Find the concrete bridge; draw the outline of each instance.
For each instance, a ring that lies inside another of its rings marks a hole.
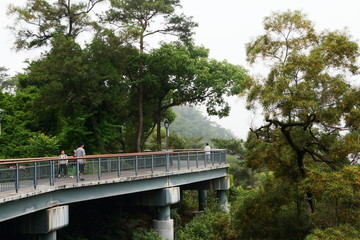
[[[180,202],[182,190],[197,190],[199,194],[199,209],[203,210],[207,190],[216,190],[220,202],[226,209],[227,203],[226,190],[230,187],[226,172],[227,166],[225,149],[212,150],[209,160],[204,151],[180,151],[98,155],[86,156],[85,175],[85,180],[81,181],[79,174],[79,164],[74,157],[69,157],[68,170],[68,177],[58,176],[59,158],[6,159],[0,161],[0,233],[9,221],[16,222],[15,228],[11,230],[15,233],[34,234],[38,235],[38,239],[56,240],[56,230],[63,228],[69,224],[69,205],[73,203],[122,195],[129,198],[137,194],[132,203],[144,206],[154,206],[158,208],[158,213],[153,220],[153,227],[163,239],[174,240],[173,221],[170,217],[170,205]]]

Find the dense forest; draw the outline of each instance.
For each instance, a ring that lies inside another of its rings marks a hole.
[[[180,0],[108,0],[28,0],[25,6],[9,5],[9,14],[17,19],[12,28],[16,38],[15,46],[18,50],[45,49],[40,58],[29,62],[27,68],[14,76],[9,76],[6,68],[0,68],[0,107],[4,112],[1,122],[0,158],[55,156],[61,148],[71,152],[79,142],[86,142],[87,153],[139,152],[146,150],[161,150],[164,146],[164,129],[161,125],[166,118],[170,121],[170,148],[202,148],[208,140],[213,148],[228,148],[229,173],[232,185],[228,193],[230,213],[222,212],[211,192],[205,213],[194,216],[188,213],[196,210],[195,193],[185,192],[183,205],[172,210],[177,240],[233,240],[274,239],[278,240],[359,239],[360,233],[360,91],[358,83],[360,47],[347,31],[318,31],[311,20],[301,11],[276,12],[264,18],[264,32],[246,45],[246,59],[251,64],[265,63],[264,76],[253,76],[243,67],[209,58],[209,50],[202,46],[196,46],[192,38],[197,26],[191,17],[179,14]],[[110,211],[103,223],[94,224],[91,234],[76,224],[76,230],[70,228],[59,231],[59,239],[159,239],[146,223],[137,221],[146,219],[144,212],[127,216],[125,209],[121,216]],[[248,109],[261,106],[263,113],[263,125],[249,129],[247,140],[236,140],[231,132],[221,128],[201,117],[190,107],[177,107],[187,105],[205,105],[207,114],[223,117],[229,113],[229,106],[224,97],[233,95],[246,97]],[[90,222],[89,216],[96,220],[95,209],[108,212],[107,205],[115,199],[108,199],[103,202],[89,203],[94,211],[74,210],[74,218],[78,217]],[[167,35],[170,40],[153,47],[146,41],[156,35]]]

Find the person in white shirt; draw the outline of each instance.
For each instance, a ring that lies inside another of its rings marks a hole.
[[[64,175],[64,177],[66,177],[68,170],[67,168],[68,164],[68,156],[66,155],[64,150],[63,149],[60,153],[59,158],[60,159],[58,163],[59,170],[58,175],[59,179],[61,177],[61,173],[65,174]]]
[[[209,144],[210,143],[206,143],[206,145],[204,149],[205,153],[205,157],[206,161],[210,161],[211,157],[211,148]]]

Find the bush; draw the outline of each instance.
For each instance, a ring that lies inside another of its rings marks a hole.
[[[295,191],[292,185],[285,181],[268,178],[264,183],[262,189],[250,190],[243,190],[236,202],[233,202],[231,211],[232,217],[232,222],[235,230],[238,235],[238,239],[244,240],[257,239],[280,240],[303,239],[309,232],[310,227],[306,213],[306,206],[302,197]]]
[[[358,240],[360,235],[360,229],[358,229],[347,224],[345,225],[340,225],[336,227],[332,228],[328,228],[323,230],[321,229],[315,229],[312,234],[308,235],[305,240],[320,240],[324,239],[329,240],[344,240],[342,239],[351,240]]]
[[[40,134],[36,134],[31,138],[29,139],[28,144],[27,146],[24,146],[25,151],[27,155],[27,157],[41,157],[56,156],[59,152],[59,145],[58,141],[56,137],[49,137],[42,133],[38,133]]]
[[[133,240],[162,240],[162,238],[157,234],[159,233],[149,230],[144,230],[142,231],[135,231],[133,234]]]
[[[232,230],[231,225],[230,218],[228,214],[220,211],[214,212],[210,211],[206,211],[204,214],[198,215],[190,222],[186,224],[184,228],[178,231],[176,239],[179,240],[222,240],[226,240],[235,239],[237,234]]]

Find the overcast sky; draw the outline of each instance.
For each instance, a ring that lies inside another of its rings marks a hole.
[[[309,19],[315,23],[315,27],[319,32],[326,29],[333,30],[342,30],[346,28],[357,42],[360,37],[360,0],[354,0],[246,0],[181,0],[183,7],[182,12],[189,16],[193,16],[194,21],[200,25],[196,30],[195,41],[197,45],[203,45],[210,50],[210,57],[219,60],[226,60],[231,63],[241,65],[251,70],[251,74],[256,72],[245,63],[245,44],[252,40],[257,36],[263,33],[263,29],[262,22],[265,16],[269,16],[272,12],[290,9],[293,10],[301,10],[308,15]],[[14,39],[11,32],[5,28],[7,25],[11,25],[12,21],[6,15],[7,7],[9,3],[20,5],[24,4],[27,0],[0,0],[0,28],[1,34],[0,43],[1,49],[0,66],[8,68],[11,75],[19,71],[27,65],[23,62],[27,59],[32,59],[38,55],[34,52],[24,52],[16,53],[12,48]],[[249,128],[259,117],[244,110],[244,101],[233,98],[231,100],[232,110],[230,116],[221,120],[213,119],[223,126],[228,128],[233,131],[235,135],[245,139]]]

